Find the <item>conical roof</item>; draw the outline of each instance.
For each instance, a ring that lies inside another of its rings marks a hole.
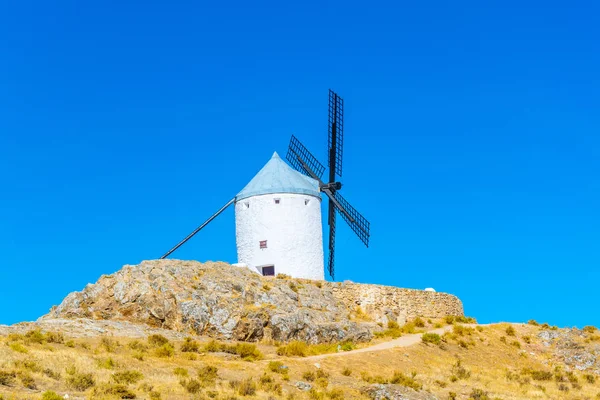
[[[272,157],[260,171],[256,175],[236,196],[236,202],[245,198],[259,195],[279,193],[286,193],[303,194],[315,196],[320,196],[319,185],[318,181],[302,174],[293,169],[279,157],[276,151]]]

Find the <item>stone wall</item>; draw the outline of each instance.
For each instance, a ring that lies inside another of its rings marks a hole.
[[[390,320],[395,320],[401,324],[418,316],[426,318],[442,318],[448,315],[463,316],[464,312],[462,303],[456,296],[446,293],[407,289],[389,286],[352,283],[345,282],[340,284],[333,284],[333,295],[350,309],[355,309],[359,307],[376,321],[386,323]]]

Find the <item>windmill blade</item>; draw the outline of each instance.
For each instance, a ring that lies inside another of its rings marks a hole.
[[[329,274],[333,280],[334,278],[335,250],[335,243],[336,221],[336,212],[335,214],[336,207],[334,202],[330,198],[329,205],[329,217],[328,221],[330,229],[329,232],[329,251],[328,268]]]
[[[159,259],[163,259],[167,257],[190,239],[213,220],[220,214],[236,200],[233,198],[220,209],[215,213],[201,225],[197,228],[191,233],[187,236],[175,246],[162,256]]]
[[[286,157],[290,164],[298,171],[312,178],[319,180],[323,174],[325,168],[308,150],[294,135],[292,135]],[[310,174],[312,170],[313,174]]]
[[[344,198],[338,192],[334,192],[333,195],[335,199],[341,207],[339,210],[343,219],[347,222],[350,227],[364,244],[368,247],[370,235],[370,223]]]
[[[328,119],[328,154],[330,182],[335,182],[335,174],[341,177],[342,173],[343,138],[343,99],[330,89],[329,94]]]

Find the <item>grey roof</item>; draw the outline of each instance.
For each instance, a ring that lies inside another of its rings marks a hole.
[[[253,196],[278,193],[289,193],[310,195],[320,197],[319,185],[318,181],[304,175],[293,169],[277,155],[276,151],[272,157],[260,171],[256,175],[236,196],[236,201]]]

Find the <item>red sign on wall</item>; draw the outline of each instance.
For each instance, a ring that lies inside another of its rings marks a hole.
[[[264,241],[260,241],[259,243],[260,245],[260,249],[266,249],[267,247],[267,242],[265,239]]]

